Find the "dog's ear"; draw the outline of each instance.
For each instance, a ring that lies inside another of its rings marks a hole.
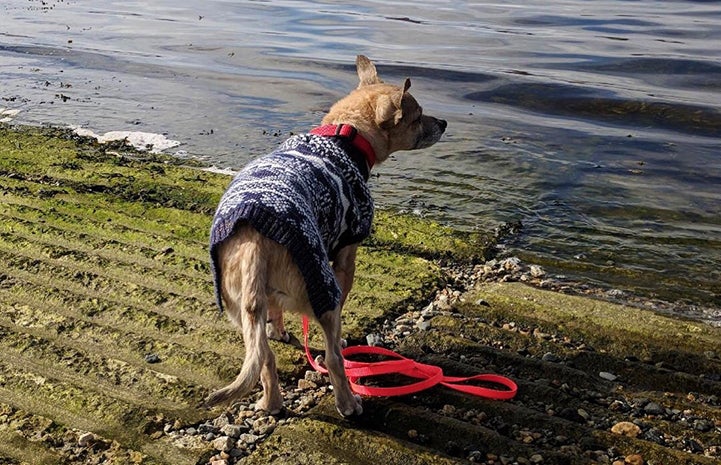
[[[381,95],[377,100],[375,109],[376,115],[376,124],[383,129],[390,129],[399,123],[403,115],[401,102],[402,104],[403,93],[399,92],[396,95],[392,96],[385,94]]]
[[[357,72],[360,82],[358,86],[359,88],[367,85],[378,84],[384,82],[378,77],[375,65],[364,55],[358,55],[356,59]]]
[[[406,78],[403,85],[403,91],[398,94],[395,98],[396,100],[396,104],[398,108],[402,108],[402,101],[403,97],[408,90],[411,86],[411,82],[409,78]]]

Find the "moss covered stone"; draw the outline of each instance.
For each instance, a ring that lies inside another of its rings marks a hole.
[[[158,415],[190,424],[213,414],[194,407],[208,392],[230,381],[239,371],[244,351],[239,335],[215,308],[207,251],[207,238],[214,208],[231,177],[184,165],[170,157],[140,153],[119,143],[108,147],[57,128],[0,128],[0,401],[66,427],[91,431],[119,443],[121,449],[141,454],[148,462],[193,463],[196,454],[156,441],[142,425]],[[439,268],[425,257],[446,254],[462,240],[438,225],[428,224],[425,237],[422,222],[415,221],[411,237],[401,231],[410,220],[381,213],[375,225],[376,239],[360,250],[356,284],[344,316],[348,338],[358,340],[384,317],[428,298],[442,277]],[[291,345],[275,344],[282,378],[300,376],[306,366],[302,351]],[[13,437],[13,428],[0,417],[1,434]],[[298,319],[289,315],[289,328],[299,336]],[[161,363],[147,364],[145,356],[155,354]],[[23,443],[21,433],[15,438],[5,444]],[[316,331],[313,342],[319,349],[322,343]],[[0,452],[13,457],[17,448]]]

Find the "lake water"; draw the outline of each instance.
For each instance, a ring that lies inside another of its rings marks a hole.
[[[721,298],[721,3],[702,1],[530,1],[505,3],[440,1],[365,1],[349,2],[178,0],[131,1],[5,0],[0,5],[0,108],[20,110],[16,122],[80,125],[95,131],[130,130],[162,133],[184,144],[176,149],[181,156],[199,156],[221,167],[238,168],[255,156],[269,151],[291,132],[304,132],[318,123],[330,104],[356,85],[354,56],[362,52],[375,61],[385,80],[398,83],[411,76],[412,91],[428,113],[448,120],[449,128],[441,143],[426,151],[399,153],[378,169],[372,182],[379,206],[409,210],[463,228],[491,229],[504,222],[522,221],[523,230],[508,244],[512,251],[574,277],[654,296],[720,308]]]

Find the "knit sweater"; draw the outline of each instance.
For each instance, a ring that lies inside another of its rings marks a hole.
[[[272,153],[254,160],[237,174],[220,200],[213,222],[210,235],[210,251],[213,268],[216,299],[221,311],[223,306],[220,290],[219,245],[230,236],[239,224],[250,224],[263,235],[286,247],[304,278],[309,299],[316,317],[337,308],[341,299],[341,290],[329,263],[342,247],[361,241],[370,234],[374,208],[367,184],[360,169],[347,152],[341,139],[311,135],[298,135],[290,138]]]

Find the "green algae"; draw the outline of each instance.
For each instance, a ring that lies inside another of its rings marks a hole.
[[[684,350],[699,354],[717,350],[721,335],[721,330],[698,322],[665,316],[648,310],[592,299],[536,289],[519,283],[492,283],[482,285],[466,298],[468,302],[485,301],[489,306],[463,307],[466,312],[488,315],[509,321],[524,322],[538,327],[547,332],[559,332],[587,341],[591,344],[601,346],[618,356],[634,355],[640,358],[664,352],[668,354],[683,346]]]
[[[244,351],[239,333],[215,309],[207,250],[207,236],[215,205],[230,180],[229,176],[207,172],[168,157],[143,154],[119,144],[108,147],[59,129],[0,127],[0,330],[3,349],[0,358],[0,399],[51,419],[59,425],[93,431],[118,442],[117,456],[137,456],[142,463],[192,463],[192,454],[168,443],[151,439],[146,431],[147,418],[159,415],[188,424],[210,414],[194,407],[209,391],[230,381],[239,371]],[[348,338],[358,340],[383,319],[426,301],[442,280],[440,268],[429,259],[447,257],[456,249],[470,259],[484,255],[475,238],[418,219],[379,212],[371,240],[359,252],[355,286],[345,310],[344,322]],[[273,342],[281,378],[299,378],[305,369],[304,354],[295,346]],[[12,432],[4,431],[8,445],[26,441]],[[300,335],[298,319],[288,317],[291,333]],[[161,363],[150,366],[144,359],[147,354],[158,354]],[[8,447],[2,454],[25,460]],[[313,344],[322,346],[316,330]],[[54,455],[51,446],[44,454]]]
[[[450,258],[461,261],[484,261],[491,258],[495,244],[492,236],[477,231],[473,232],[456,230],[429,220],[405,213],[400,213],[384,210],[376,211],[373,233],[367,244],[373,247],[379,248],[387,247],[395,251],[432,259],[443,258]]]
[[[279,427],[275,434],[262,444],[255,453],[242,462],[247,465],[272,463],[277,464],[335,464],[374,465],[380,463],[391,465],[450,465],[459,462],[429,449],[414,444],[409,440],[399,440],[395,437],[365,428],[360,425],[354,427],[339,419],[331,402],[324,402],[313,415]]]

